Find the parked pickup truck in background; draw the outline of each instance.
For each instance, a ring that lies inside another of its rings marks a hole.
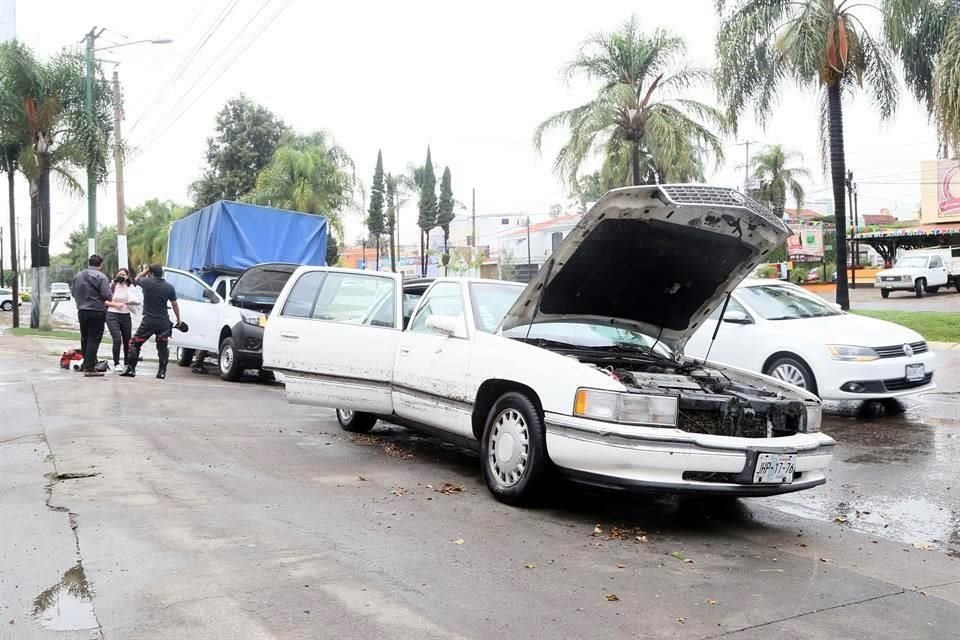
[[[926,293],[936,293],[941,286],[953,286],[960,293],[960,247],[942,247],[921,249],[903,252],[893,268],[879,272],[875,277],[875,287],[880,288],[882,298],[887,298],[891,292],[896,290],[913,291],[916,297],[920,298]]]

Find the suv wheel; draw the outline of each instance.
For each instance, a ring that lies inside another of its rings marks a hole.
[[[926,285],[926,281],[924,278],[920,278],[915,281],[915,296],[918,298],[922,298],[924,294],[924,289]]]
[[[483,476],[488,488],[497,500],[512,505],[528,504],[538,497],[545,484],[550,467],[545,441],[545,430],[542,418],[534,405],[526,395],[516,392],[508,392],[499,398],[488,415],[481,441],[481,462]]]
[[[243,369],[240,363],[238,355],[235,351],[232,337],[227,336],[220,344],[219,359],[219,370],[222,379],[226,381],[234,381],[239,380],[243,373]]]
[[[346,409],[337,409],[336,412],[337,419],[343,430],[356,433],[365,433],[370,431],[377,422],[377,417],[373,415]]]

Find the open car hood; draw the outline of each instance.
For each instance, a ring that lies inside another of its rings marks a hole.
[[[764,257],[791,234],[787,227],[764,207],[733,189],[698,185],[656,185],[615,189],[604,195],[560,244],[505,316],[501,331],[540,322],[580,322],[631,327],[660,340],[679,354],[691,335],[738,283],[751,274]]]

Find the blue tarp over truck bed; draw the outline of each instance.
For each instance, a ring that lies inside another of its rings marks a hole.
[[[189,215],[173,223],[170,229],[166,266],[195,273],[212,282],[213,278],[204,277],[210,274],[227,274],[238,273],[252,265],[269,262],[281,262],[325,266],[327,239],[327,219],[322,216],[222,200]]]

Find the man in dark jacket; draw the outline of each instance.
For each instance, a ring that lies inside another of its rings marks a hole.
[[[71,291],[77,306],[81,337],[81,348],[84,357],[82,367],[85,377],[97,377],[105,375],[95,370],[98,352],[103,336],[107,304],[112,298],[109,279],[102,273],[103,258],[94,253],[88,260],[88,268],[78,274],[73,280]]]
[[[120,375],[124,377],[135,377],[141,346],[152,336],[156,336],[159,367],[156,377],[160,379],[165,378],[169,355],[169,341],[173,327],[181,324],[180,311],[174,286],[163,278],[163,268],[157,263],[144,269],[137,277],[136,284],[141,288],[143,295],[143,317],[139,326],[131,341],[128,359],[128,365]],[[177,322],[174,326],[170,321],[167,309],[168,302],[176,317]]]

